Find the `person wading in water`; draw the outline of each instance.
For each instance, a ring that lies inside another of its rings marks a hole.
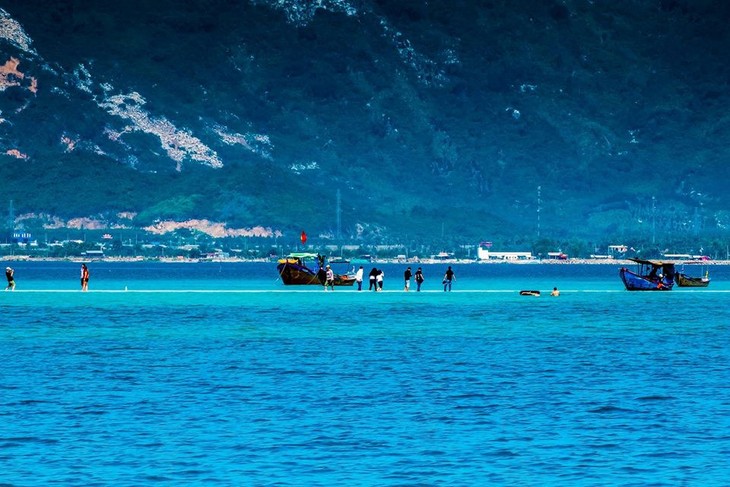
[[[81,290],[84,291],[88,291],[89,271],[86,265],[87,264],[81,264],[81,278],[80,276],[81,284]]]

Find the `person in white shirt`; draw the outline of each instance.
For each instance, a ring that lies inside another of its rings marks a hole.
[[[356,273],[355,278],[358,287],[358,291],[361,291],[362,289],[363,275],[364,271],[363,266],[360,266]]]
[[[333,292],[334,290],[334,273],[329,264],[326,267],[326,273],[325,290],[326,292],[329,286]]]
[[[384,273],[382,269],[378,271],[376,278],[377,285],[376,290],[377,291],[383,291],[383,287]]]

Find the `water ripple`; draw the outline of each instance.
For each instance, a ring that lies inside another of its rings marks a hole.
[[[719,485],[730,475],[726,460],[730,454],[730,399],[726,382],[730,351],[724,344],[730,324],[724,293],[637,296],[629,293],[565,293],[558,299],[523,299],[510,293],[297,293],[160,293],[20,294],[5,296],[14,317],[0,328],[0,456],[3,480],[22,485],[31,477],[38,485],[140,485],[152,483],[226,485]],[[666,309],[704,309],[714,320],[697,325]],[[631,310],[641,308],[641,321]]]

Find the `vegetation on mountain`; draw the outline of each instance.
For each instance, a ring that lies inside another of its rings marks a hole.
[[[708,0],[587,1],[431,0],[427,2],[222,0],[133,2],[1,0],[0,64],[16,58],[25,82],[0,87],[0,180],[5,198],[14,202],[16,213],[46,213],[63,218],[133,212],[137,228],[162,220],[209,219],[238,229],[261,226],[277,230],[294,242],[304,227],[312,235],[337,236],[337,191],[341,192],[339,235],[346,240],[464,243],[487,239],[509,246],[539,246],[540,241],[577,249],[624,239],[680,245],[728,240],[728,149],[724,143],[730,135],[726,82],[730,75],[726,54],[730,6]],[[37,79],[37,91],[30,91],[29,78]],[[7,83],[19,81],[14,73],[5,77]]]

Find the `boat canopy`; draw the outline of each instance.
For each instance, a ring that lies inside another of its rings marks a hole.
[[[296,253],[291,253],[287,256],[288,258],[309,259],[316,259],[320,256],[319,254],[302,252],[298,252]]]
[[[645,265],[660,267],[667,265],[674,265],[674,263],[672,262],[653,261],[635,258],[630,258],[627,260],[630,260],[638,264]]]

